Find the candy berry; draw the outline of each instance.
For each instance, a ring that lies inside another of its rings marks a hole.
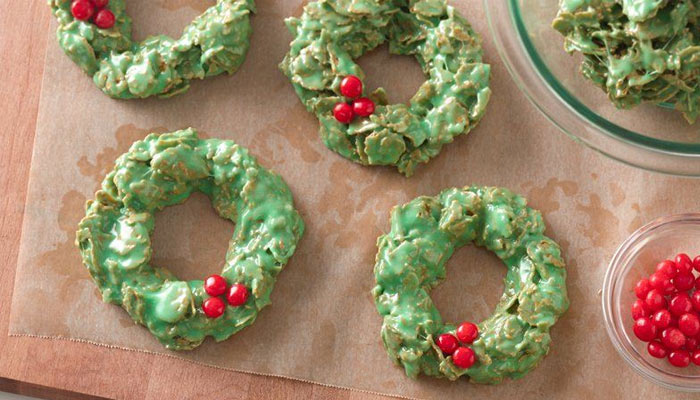
[[[341,80],[340,87],[340,91],[343,96],[353,99],[361,95],[363,87],[362,82],[357,76],[352,75],[348,75]]]
[[[670,325],[672,317],[669,311],[665,309],[661,309],[652,315],[652,321],[656,327],[660,329],[664,329]]]
[[[676,350],[682,348],[685,344],[686,339],[683,333],[678,328],[670,327],[663,330],[661,337],[661,341],[664,346],[668,349],[672,350]]]
[[[653,340],[656,336],[657,331],[656,326],[652,323],[651,319],[647,317],[643,317],[635,320],[633,330],[636,336],[641,340],[647,342]]]
[[[687,293],[683,292],[675,295],[676,296],[672,297],[669,305],[669,311],[674,315],[678,317],[693,310],[693,306],[690,298]]]
[[[663,273],[658,271],[649,276],[649,282],[652,288],[656,289],[665,294],[669,294],[673,291],[674,287],[671,281],[671,278]]]
[[[202,308],[206,316],[210,318],[218,318],[224,313],[225,309],[225,304],[220,298],[216,297],[210,297],[205,300],[202,305]]]
[[[698,339],[697,339],[693,337],[686,337],[686,340],[685,349],[689,351],[694,351],[698,349]]]
[[[691,358],[692,362],[696,365],[700,366],[700,350],[696,350],[692,352]]]
[[[357,99],[353,101],[352,105],[354,113],[362,117],[366,117],[374,113],[375,109],[375,105],[373,101],[366,97],[362,97]]]
[[[101,9],[103,10],[99,10],[95,16],[94,21],[95,25],[102,29],[108,29],[113,27],[115,23],[115,16],[111,11],[106,9]]]
[[[634,302],[631,307],[632,318],[635,320],[639,318],[645,317],[647,316],[647,312],[645,308],[643,300],[637,299]]]
[[[222,276],[218,275],[211,275],[205,279],[204,284],[204,289],[207,294],[214,297],[222,295],[226,292],[227,284],[226,280]]]
[[[442,334],[437,337],[436,343],[442,352],[446,355],[452,355],[459,346],[458,340],[455,336],[445,333],[447,334]]]
[[[693,263],[688,255],[684,253],[679,253],[681,254],[676,255],[675,259],[674,259],[678,272],[691,272],[693,268]]]
[[[454,364],[456,366],[463,369],[467,369],[471,367],[475,362],[475,355],[474,351],[470,348],[466,347],[460,347],[455,350],[452,356],[452,361]]]
[[[109,1],[110,0],[92,0],[92,3],[99,9],[105,8],[108,5]]]
[[[636,296],[640,299],[644,300],[646,297],[649,291],[652,289],[648,279],[644,278],[637,282],[634,289]]]
[[[354,115],[352,106],[346,103],[337,103],[333,109],[333,113],[336,120],[341,123],[346,124],[350,123],[352,120]]]
[[[674,350],[669,353],[668,360],[670,364],[679,367],[685,367],[689,365],[690,361],[690,355],[688,351],[682,350]]]
[[[658,272],[660,272],[671,278],[672,278],[678,273],[677,268],[674,262],[670,260],[665,260],[663,261],[657,265],[656,270]]]
[[[691,289],[695,286],[695,278],[692,273],[688,273],[682,272],[684,273],[679,273],[673,278],[673,282],[675,289],[679,292],[683,292],[687,291]]]
[[[698,256],[696,256],[693,260],[692,265],[695,270],[700,272],[700,255]]]
[[[464,344],[471,344],[478,336],[478,326],[470,322],[463,322],[457,329],[456,333],[458,340]]]
[[[248,290],[246,286],[240,283],[236,283],[231,286],[227,295],[227,299],[230,305],[236,307],[245,304],[248,298],[249,294]]]
[[[689,337],[694,337],[700,333],[700,319],[695,315],[690,313],[686,313],[679,317],[678,323],[678,327],[681,332],[685,335]]]
[[[665,298],[661,292],[655,289],[650,290],[645,299],[645,304],[648,311],[654,312],[660,309],[665,308],[667,303]]]
[[[90,19],[93,15],[95,11],[95,8],[93,4],[90,0],[74,0],[71,4],[71,12],[74,17],[79,20],[85,21]]]
[[[695,311],[700,312],[700,291],[695,291],[691,297],[691,302]]]
[[[666,348],[662,345],[662,343],[657,340],[652,340],[654,341],[649,342],[647,348],[648,352],[652,357],[659,358],[664,358],[666,357],[668,352],[667,352]]]

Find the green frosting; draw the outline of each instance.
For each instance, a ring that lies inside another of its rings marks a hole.
[[[401,173],[411,176],[417,164],[426,162],[440,152],[442,146],[453,141],[455,136],[467,133],[474,128],[482,117],[490,97],[489,81],[490,67],[482,62],[480,38],[459,14],[443,0],[319,0],[307,4],[301,17],[287,19],[286,24],[294,36],[289,52],[279,66],[289,78],[307,110],[319,117],[321,137],[328,148],[353,161],[365,165],[395,165]],[[363,79],[364,73],[353,60],[387,41],[391,54],[414,55],[427,78],[408,104],[387,104],[385,91],[381,87],[368,96],[377,104],[375,113],[367,118],[357,118],[349,125],[338,122],[331,111],[335,104],[345,101],[339,90],[340,81],[347,75],[355,75]]]
[[[698,104],[700,96],[700,30],[696,23],[700,14],[700,0],[560,0],[558,14],[552,26],[565,36],[565,50],[570,53],[579,52],[583,55],[581,70],[583,75],[605,91],[612,102],[619,108],[629,109],[643,102],[671,104],[684,115],[689,122],[694,122],[698,115]]]
[[[108,174],[94,200],[88,201],[85,216],[79,225],[76,241],[84,263],[100,290],[104,301],[122,306],[136,322],[145,326],[168,348],[178,350],[191,349],[200,345],[208,334],[218,341],[224,340],[254,322],[259,311],[270,303],[270,295],[277,276],[294,252],[304,230],[303,221],[294,207],[290,190],[280,176],[261,167],[247,150],[230,141],[214,139],[200,140],[192,129],[162,135],[150,134],[142,141],[135,142],[129,151],[118,158],[114,170]],[[203,280],[181,281],[165,268],[150,264],[152,253],[150,236],[154,227],[154,213],[166,207],[184,202],[194,190],[202,192],[210,198],[218,214],[236,224],[221,275],[230,283],[243,283],[252,293],[245,305],[237,307],[227,306],[224,314],[217,319],[208,318],[202,311],[202,302],[208,297],[203,288]]]
[[[386,350],[393,361],[403,366],[407,375],[413,379],[421,373],[455,380],[461,376],[468,376],[474,383],[500,383],[504,377],[520,378],[533,369],[548,352],[551,340],[549,330],[569,305],[565,283],[566,272],[559,246],[543,234],[545,227],[540,213],[526,206],[526,200],[503,188],[488,187],[449,188],[436,197],[421,197],[391,210],[391,232],[378,238],[378,251],[374,272],[377,285],[373,290],[376,306],[383,319],[381,334]],[[450,356],[444,356],[434,341],[441,333],[455,333],[455,326],[444,322],[428,293],[446,277],[446,263],[456,249],[471,242],[495,253],[506,265],[505,291],[493,314],[478,324],[480,335],[472,345],[478,360],[470,369],[460,369],[453,364]]]
[[[175,39],[162,35],[150,37],[139,43],[133,41],[131,35],[131,18],[126,14],[124,0],[111,0],[108,7],[115,14],[116,22],[112,28],[102,30],[89,21],[81,21],[74,18],[70,10],[71,0],[48,0],[51,8],[59,23],[57,35],[61,48],[86,73],[92,76],[96,85],[109,96],[122,99],[143,98],[155,95],[168,97],[188,91],[191,79],[202,79],[226,72],[232,75],[244,61],[248,49],[251,30],[249,14],[254,11],[254,0],[219,0],[185,28],[181,38]]]

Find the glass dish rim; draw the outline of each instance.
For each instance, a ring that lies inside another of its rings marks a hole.
[[[618,331],[622,330],[615,322],[613,307],[613,294],[621,273],[629,269],[630,267],[623,269],[622,261],[633,246],[658,229],[670,225],[691,224],[700,226],[700,212],[694,213],[675,214],[658,218],[639,228],[623,241],[616,250],[606,270],[603,282],[601,303],[605,328],[608,336],[615,349],[633,370],[646,379],[666,388],[678,391],[691,392],[700,392],[700,379],[697,385],[691,386],[668,382],[662,378],[669,376],[669,373],[649,364],[642,364],[629,353],[623,342],[624,336]]]

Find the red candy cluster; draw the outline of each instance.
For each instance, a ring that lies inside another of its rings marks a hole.
[[[347,98],[353,100],[349,103],[345,102],[338,103],[334,106],[333,111],[334,116],[340,123],[349,124],[356,115],[366,117],[374,113],[375,109],[375,105],[373,101],[366,97],[359,97],[362,93],[363,89],[363,85],[360,79],[356,76],[352,75],[348,75],[342,79],[340,86],[341,94]]]
[[[693,270],[700,272],[700,255],[691,261],[687,254],[681,253],[676,256],[674,261],[666,260],[658,264],[654,273],[636,283],[634,290],[637,298],[633,304],[631,310],[634,321],[633,331],[640,340],[649,342],[647,348],[650,355],[657,358],[668,358],[669,363],[677,367],[687,367],[691,362],[700,366],[700,278],[694,275]]]
[[[71,12],[74,17],[79,20],[84,21],[90,20],[92,17],[92,22],[101,29],[108,29],[114,26],[115,22],[115,16],[107,7],[109,0],[74,0],[71,4]]]
[[[460,368],[465,369],[469,368],[475,363],[476,359],[475,353],[471,347],[460,346],[460,342],[463,344],[471,344],[478,336],[478,326],[470,322],[464,322],[456,329],[456,336],[449,333],[442,334],[437,338],[436,343],[444,355],[451,355],[453,364]]]
[[[204,289],[206,293],[212,297],[206,299],[202,304],[202,308],[206,316],[210,318],[218,318],[225,312],[225,303],[219,296],[226,294],[227,301],[231,306],[236,307],[246,304],[249,294],[247,287],[240,283],[236,283],[227,288],[227,282],[221,275],[211,275],[204,280]]]

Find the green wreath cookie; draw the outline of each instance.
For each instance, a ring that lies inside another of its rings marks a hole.
[[[294,36],[289,52],[280,65],[281,70],[287,75],[306,108],[319,119],[321,138],[327,147],[352,161],[365,165],[394,165],[406,176],[411,176],[417,164],[426,162],[440,152],[442,146],[453,141],[454,137],[467,133],[477,125],[483,115],[490,96],[489,81],[490,67],[482,62],[480,38],[459,14],[443,0],[398,0],[394,1],[372,0],[319,0],[307,4],[301,17],[287,19],[286,24]],[[414,55],[427,78],[408,104],[387,104],[385,91],[381,87],[367,97],[361,97],[363,72],[353,60],[387,41],[391,54]]]
[[[558,14],[552,26],[565,36],[565,50],[570,53],[578,52],[584,55],[580,70],[584,76],[606,92],[609,98],[617,108],[629,109],[643,102],[671,104],[684,115],[689,122],[694,122],[698,116],[700,103],[700,35],[697,22],[700,17],[700,5],[697,1],[641,0],[560,0]]]
[[[103,92],[112,97],[126,99],[154,96],[168,97],[188,91],[192,79],[202,79],[226,72],[232,75],[244,61],[248,49],[251,30],[249,15],[254,9],[254,0],[219,0],[185,28],[182,37],[175,39],[162,35],[149,37],[140,43],[134,42],[131,36],[131,18],[126,14],[124,0],[48,0],[51,8],[59,23],[57,35],[61,48],[84,72],[93,77],[94,82]]]
[[[87,202],[86,215],[80,223],[76,238],[84,264],[101,291],[104,301],[122,306],[136,322],[146,326],[166,348],[178,350],[192,349],[201,344],[207,335],[220,342],[254,322],[259,311],[270,303],[270,295],[277,276],[294,252],[304,229],[303,221],[294,207],[290,190],[280,176],[260,166],[247,150],[230,141],[214,139],[200,140],[193,129],[160,135],[150,134],[142,141],[135,142],[129,151],[118,158],[114,170],[107,175],[94,199]],[[212,276],[205,281],[181,281],[165,268],[150,264],[152,253],[150,237],[154,227],[154,213],[166,207],[184,202],[194,190],[207,195],[220,216],[236,223],[221,275]]]
[[[378,251],[374,272],[377,285],[373,290],[376,306],[383,319],[381,334],[385,348],[393,361],[403,366],[407,375],[413,379],[421,373],[453,380],[465,375],[477,383],[500,383],[504,377],[519,378],[533,369],[548,352],[551,340],[549,330],[568,307],[565,265],[558,245],[543,234],[545,227],[540,213],[526,206],[526,200],[503,188],[472,187],[447,189],[436,197],[421,197],[391,210],[391,232],[378,238]],[[478,331],[468,323],[458,328],[443,321],[428,293],[446,277],[445,265],[455,249],[470,243],[481,246],[495,253],[506,265],[505,291],[493,314],[478,325]]]

